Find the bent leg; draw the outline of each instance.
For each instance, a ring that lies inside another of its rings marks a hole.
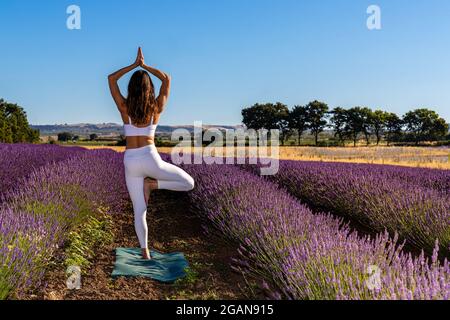
[[[191,191],[194,187],[194,179],[190,175],[180,168],[176,166],[166,162],[162,160],[158,153],[155,151],[152,155],[152,161],[143,164],[143,171],[150,177],[158,181],[158,189],[176,191]]]
[[[160,165],[159,169],[160,169],[155,177],[158,183],[158,189],[177,191],[189,191],[193,189],[195,185],[194,180],[189,174],[180,168],[176,166],[169,163],[163,161]]]
[[[146,249],[148,245],[148,228],[146,220],[147,206],[145,202],[144,191],[144,177],[136,177],[126,174],[126,184],[132,201],[134,213],[134,221],[136,233],[138,237],[140,245],[142,249]]]

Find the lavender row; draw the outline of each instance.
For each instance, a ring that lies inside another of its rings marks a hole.
[[[315,208],[322,211],[331,212],[336,215],[349,218],[358,222],[362,225],[377,232],[387,231],[392,235],[396,233],[414,247],[423,249],[431,255],[437,239],[441,248],[441,255],[448,255],[450,244],[450,204],[448,190],[440,187],[434,188],[429,185],[432,174],[439,175],[439,173],[430,171],[418,171],[414,180],[414,172],[406,168],[403,174],[401,168],[388,168],[375,165],[362,165],[349,164],[295,161],[281,161],[278,174],[268,177],[297,197]],[[253,172],[259,172],[257,166],[245,166]]]
[[[18,179],[25,177],[35,169],[50,163],[54,163],[65,160],[79,153],[85,152],[85,149],[77,147],[65,147],[54,145],[13,144],[0,144],[0,196],[10,189],[16,187]]]
[[[369,171],[374,175],[383,176],[389,179],[397,179],[409,185],[433,189],[448,195],[450,194],[450,170],[446,170],[425,168],[419,168],[388,165],[348,163],[326,163],[325,161],[324,166],[331,166],[339,170],[346,171],[350,171],[356,174],[364,175]]]
[[[196,179],[196,187],[189,195],[200,214],[208,219],[212,225],[226,237],[240,244],[240,257],[237,262],[238,268],[243,268],[258,280],[271,298],[309,299],[450,299],[450,267],[447,260],[441,263],[437,259],[438,245],[430,262],[423,254],[418,259],[402,252],[395,239],[391,239],[386,232],[373,239],[367,237],[361,238],[342,224],[340,220],[325,214],[315,214],[287,192],[271,182],[235,166],[215,165],[189,165],[184,168]],[[373,269],[380,270],[380,282],[372,283],[369,274]]]
[[[13,292],[18,296],[40,285],[47,265],[56,250],[60,248],[66,238],[68,231],[83,222],[84,218],[99,212],[120,212],[128,203],[122,163],[124,156],[109,150],[99,150],[77,154],[65,161],[49,164],[39,168],[32,172],[25,178],[19,179],[18,183],[19,187],[7,192],[5,197],[6,201],[0,206],[0,267],[0,298],[8,297]]]

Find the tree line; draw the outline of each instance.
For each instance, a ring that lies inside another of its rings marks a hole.
[[[79,135],[74,134],[70,132],[60,132],[62,133],[58,133],[57,137],[58,141],[63,142],[68,142],[72,141],[73,142],[82,140]],[[97,134],[93,133],[89,135],[89,138],[84,140],[85,141],[95,141],[100,138],[99,137]]]
[[[8,103],[2,99],[0,99],[0,143],[32,143],[39,142],[39,131],[31,128],[29,124],[27,119],[27,115],[23,108],[15,104]]]
[[[435,112],[426,108],[422,108],[410,111],[401,117],[394,113],[381,110],[373,110],[367,107],[357,107],[347,108],[337,107],[331,110],[326,103],[315,100],[303,106],[297,105],[290,109],[286,105],[279,102],[275,103],[257,104],[242,110],[243,123],[247,128],[256,130],[265,129],[269,130],[277,128],[280,132],[280,137],[283,144],[295,134],[299,146],[302,138],[307,131],[314,136],[315,144],[319,144],[319,135],[327,129],[331,129],[335,138],[341,145],[345,145],[346,141],[352,141],[355,147],[360,139],[364,139],[368,146],[373,138],[378,146],[381,141],[386,141],[388,145],[394,142],[419,143],[427,141],[436,141],[449,139],[449,124]]]

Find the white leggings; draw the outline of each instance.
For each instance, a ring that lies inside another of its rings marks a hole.
[[[124,157],[126,184],[132,201],[134,213],[135,228],[140,244],[141,248],[147,248],[148,242],[148,229],[146,220],[147,208],[144,195],[144,179],[147,177],[157,180],[158,189],[177,191],[191,191],[194,187],[194,179],[182,169],[162,160],[154,144],[136,149],[130,149],[126,150]]]

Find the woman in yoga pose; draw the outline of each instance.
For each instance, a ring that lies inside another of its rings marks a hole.
[[[157,189],[162,189],[176,191],[191,191],[194,187],[194,179],[180,168],[163,161],[158,153],[154,143],[154,139],[156,128],[169,96],[171,80],[169,75],[145,64],[141,48],[139,48],[136,61],[131,65],[121,69],[108,77],[111,93],[123,120],[127,145],[124,158],[126,184],[133,204],[135,228],[139,241],[144,259],[151,259],[148,247],[148,231],[146,217],[148,203],[151,191]],[[138,67],[142,67],[145,70],[138,70],[132,75],[128,87],[128,98],[122,96],[117,82],[122,76]],[[158,97],[156,97],[153,84],[149,73],[160,79],[162,83]]]

